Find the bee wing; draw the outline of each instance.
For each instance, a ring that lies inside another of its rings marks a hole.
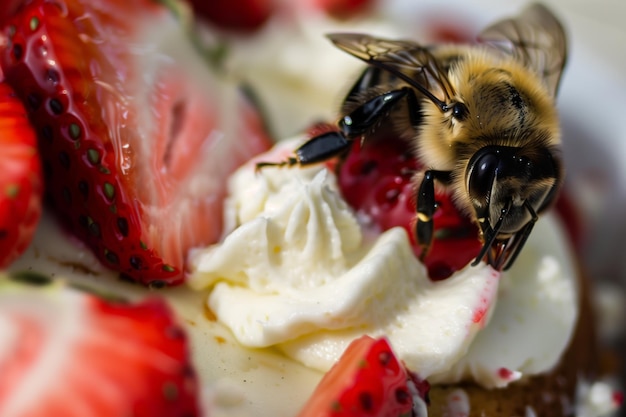
[[[360,59],[368,64],[385,70],[402,79],[410,85],[416,88],[441,108],[445,109],[446,105],[455,94],[454,90],[448,79],[447,72],[442,69],[437,60],[428,49],[414,42],[406,40],[391,40],[373,37],[368,35],[355,33],[336,33],[327,35],[330,40],[340,49]]]
[[[543,79],[545,85],[552,94],[556,95],[562,73],[566,60],[567,52],[566,37],[563,27],[551,11],[541,4],[533,4],[523,11],[519,16],[498,22],[484,29],[478,37],[481,42],[494,47],[515,58],[538,73]]]

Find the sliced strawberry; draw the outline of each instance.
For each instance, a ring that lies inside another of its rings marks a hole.
[[[377,1],[378,0],[306,0],[313,6],[324,11],[331,16],[340,20],[344,20],[358,16],[366,13],[372,9]]]
[[[193,10],[200,16],[216,26],[223,29],[245,32],[253,32],[261,28],[271,16],[274,12],[277,5],[275,0],[190,0]]]
[[[476,31],[469,25],[467,21],[452,21],[448,15],[444,17],[436,17],[427,19],[426,26],[424,30],[430,40],[435,43],[452,43],[463,44],[472,43],[475,39],[475,35]]]
[[[303,408],[298,417],[345,417],[350,416],[359,417],[366,416],[379,417],[410,416],[413,410],[419,409],[427,400],[428,384],[424,381],[419,381],[415,375],[407,371],[394,354],[386,338],[375,339],[368,336],[363,336],[351,343],[338,361],[324,376]]]
[[[37,148],[36,135],[27,118],[26,110],[9,85],[4,82],[1,70],[0,73],[0,268],[6,267],[24,251],[30,243],[41,215],[41,203],[43,188],[43,182],[41,168]]]
[[[357,140],[338,171],[340,189],[347,202],[378,231],[397,226],[405,228],[410,237],[416,256],[420,255],[421,250],[415,241],[414,230],[416,212],[415,205],[415,186],[412,180],[416,171],[421,168],[406,142],[394,137],[387,137],[368,140],[362,144]],[[481,245],[478,239],[478,230],[469,218],[460,213],[447,194],[437,193],[438,208],[434,217],[435,234],[433,244],[425,260],[431,279],[443,279],[466,266],[479,252]]]
[[[36,286],[13,282],[2,275],[0,279],[0,319],[3,336],[0,352],[0,415],[7,417],[62,417],[94,416],[174,417],[199,415],[197,378],[189,360],[188,344],[185,333],[175,321],[171,310],[161,298],[154,298],[133,304],[117,301],[106,300],[59,284],[47,284],[44,278],[35,277]]]
[[[174,13],[159,2],[147,0],[33,0],[3,29],[9,43],[1,57],[7,79],[15,88],[24,102],[37,129],[50,202],[69,229],[86,242],[105,264],[131,279],[156,286],[179,283],[183,280],[185,255],[189,248],[214,242],[221,234],[222,204],[228,175],[243,162],[270,145],[258,114],[239,92],[236,85],[218,79],[193,48],[180,13]]]
[[[0,6],[0,26],[8,19],[16,13],[21,4],[27,0],[3,0]]]

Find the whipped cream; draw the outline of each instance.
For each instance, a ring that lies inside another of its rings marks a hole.
[[[324,371],[330,368],[351,341],[362,334],[387,336],[396,352],[409,368],[436,382],[454,382],[469,378],[486,387],[504,386],[527,375],[547,371],[555,365],[570,339],[578,314],[576,276],[564,236],[556,220],[549,216],[541,220],[514,268],[502,276],[487,265],[468,266],[445,281],[430,281],[425,268],[414,256],[405,229],[393,228],[375,237],[365,236],[354,212],[346,205],[337,188],[334,174],[322,166],[299,168],[268,168],[256,173],[253,160],[231,177],[226,207],[228,231],[221,243],[192,252],[190,284],[195,289],[211,289],[206,303],[221,323],[227,326],[241,345],[252,347],[276,346],[288,356],[310,367]],[[280,143],[271,153],[260,156],[257,160],[281,160],[297,147],[300,139]]]

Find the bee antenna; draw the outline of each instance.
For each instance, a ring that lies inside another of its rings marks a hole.
[[[412,83],[411,86],[412,85],[416,88],[430,100],[436,105],[438,106],[441,111],[445,113],[449,110],[449,105],[446,103],[440,100],[432,94],[432,93],[422,86],[416,83]]]
[[[418,83],[411,77],[409,77],[402,73],[398,72],[393,74],[401,78],[425,96],[436,105],[437,105],[442,112],[445,112],[449,110],[449,105],[446,103],[440,100],[434,95],[426,88],[422,85]]]
[[[377,61],[366,60],[364,61],[373,66],[377,67],[383,70],[388,71],[397,77],[403,80],[408,84],[416,89],[425,96],[436,105],[437,105],[442,112],[445,112],[449,110],[449,107],[447,103],[439,99],[432,93],[423,85],[418,82],[412,77],[408,75],[403,72],[396,69],[383,64]],[[424,68],[420,71],[424,74]]]

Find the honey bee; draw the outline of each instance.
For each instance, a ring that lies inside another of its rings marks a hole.
[[[258,163],[258,169],[268,165],[304,165],[318,163],[347,153],[353,140],[367,140],[382,130],[391,130],[407,139],[426,169],[415,174],[417,214],[415,234],[425,257],[433,239],[433,216],[437,208],[435,183],[451,192],[456,205],[477,223],[483,246],[472,265],[484,260],[498,270],[507,269],[513,264],[541,213],[550,207],[558,193],[564,177],[558,114],[555,108],[555,98],[567,56],[566,38],[562,25],[546,6],[533,4],[516,17],[497,22],[480,32],[477,44],[424,46],[409,40],[388,40],[363,34],[339,33],[327,35],[338,48],[365,62],[367,66],[348,94],[342,106],[338,129],[312,138],[296,150],[293,156],[282,162]]]

